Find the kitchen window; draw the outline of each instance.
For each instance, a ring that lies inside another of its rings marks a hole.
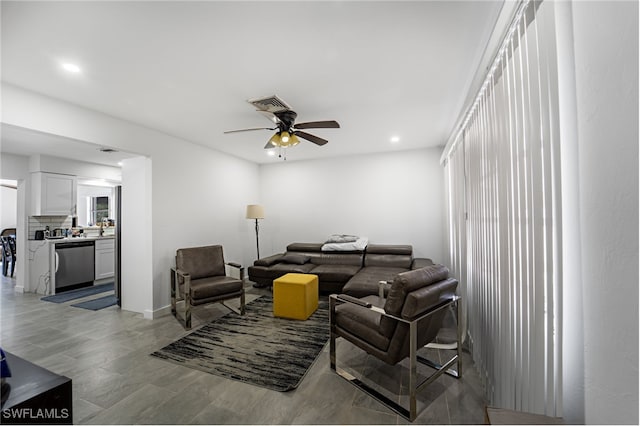
[[[97,224],[101,222],[105,219],[109,218],[109,196],[98,196],[96,197],[91,197],[89,219],[90,224]]]

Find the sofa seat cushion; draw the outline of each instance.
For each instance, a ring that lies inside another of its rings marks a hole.
[[[217,276],[213,277],[210,277],[192,280],[190,285],[190,289],[192,304],[197,305],[199,300],[211,299],[222,295],[227,296],[231,293],[236,292],[240,292],[243,288],[243,282],[235,278],[224,276]],[[184,285],[180,285],[180,290],[181,294],[184,294]]]
[[[278,276],[283,275],[287,273],[309,273],[313,269],[314,269],[316,265],[309,263],[301,264],[279,263],[270,267],[270,270]]]
[[[363,297],[369,295],[378,295],[378,285],[379,281],[392,281],[397,274],[407,271],[409,269],[401,268],[383,267],[375,266],[369,266],[363,268],[352,278],[347,282],[343,289],[342,293],[355,297]]]
[[[381,314],[357,305],[346,303],[336,306],[335,323],[337,327],[359,338],[383,351],[387,349],[389,345],[389,338],[381,333],[380,328],[380,324]],[[361,299],[374,305],[379,305],[379,298],[376,296],[369,296]]]
[[[340,282],[344,283],[351,279],[360,269],[360,266],[354,265],[325,264],[316,266],[312,269],[311,273],[317,275],[321,282]]]
[[[249,266],[248,269],[248,273],[250,277],[265,278],[274,278],[274,273],[272,272],[270,267],[262,266]]]

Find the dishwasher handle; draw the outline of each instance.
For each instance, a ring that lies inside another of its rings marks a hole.
[[[79,247],[95,246],[95,242],[93,241],[83,241],[81,242],[74,242],[60,243],[56,243],[55,248],[56,250],[63,249]]]
[[[55,252],[55,273],[59,272],[58,271],[59,263],[59,256],[57,252]]]

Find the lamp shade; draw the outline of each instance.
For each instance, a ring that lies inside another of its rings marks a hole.
[[[295,146],[299,144],[300,142],[298,138],[295,134],[291,134],[289,140],[289,145],[291,146]]]
[[[279,133],[277,133],[273,135],[269,141],[273,146],[280,146],[281,142],[280,136]]]
[[[247,205],[246,212],[246,218],[249,219],[263,219],[264,217],[264,210],[263,206],[259,205],[251,204],[253,205]]]

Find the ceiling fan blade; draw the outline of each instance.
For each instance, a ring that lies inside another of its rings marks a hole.
[[[250,131],[263,130],[275,130],[278,128],[270,128],[263,127],[259,128],[253,128],[234,130],[222,132],[225,134],[228,134],[233,133]]]
[[[295,124],[294,127],[297,129],[321,128],[340,128],[339,122],[332,120],[329,121],[320,121],[300,123]]]
[[[266,145],[265,144],[264,149],[271,149],[276,148],[269,140]]]
[[[269,111],[256,110],[256,112],[260,113],[262,115],[274,124],[276,124],[277,125],[280,121],[278,117],[273,113]]]
[[[324,139],[308,133],[301,131],[295,131],[294,134],[298,136],[311,142],[321,146],[326,144],[329,140]]]

